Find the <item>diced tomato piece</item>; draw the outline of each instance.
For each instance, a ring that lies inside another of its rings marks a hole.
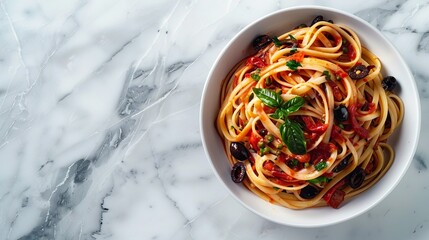
[[[332,89],[333,91],[334,99],[337,101],[341,101],[343,99],[343,95],[340,90],[338,86],[333,82],[332,81],[328,81],[328,83]]]
[[[298,161],[302,163],[306,163],[310,161],[311,157],[312,156],[308,153],[301,155],[293,155],[293,158],[297,159]]]
[[[356,117],[357,117],[357,108],[358,108],[356,104],[353,104],[349,106],[349,118],[351,121],[352,127],[355,132],[362,138],[366,139],[369,137],[369,133],[368,130],[359,125],[359,124]]]
[[[251,57],[247,60],[246,64],[252,66],[259,68],[263,68],[267,65],[266,64],[263,60],[262,58],[258,57]]]
[[[284,181],[289,181],[296,180],[291,176],[289,175],[284,172],[276,171],[271,171],[271,174],[275,177],[280,179]]]
[[[291,56],[291,59],[296,61],[297,62],[302,62],[303,58],[304,60],[305,52],[298,52],[294,54]]]
[[[335,74],[341,78],[344,78],[348,76],[348,75],[345,71],[339,70],[340,71],[336,71]]]
[[[344,191],[340,190],[337,189],[332,195],[330,199],[327,203],[327,204],[333,208],[338,209],[340,204],[344,201],[345,193]]]
[[[267,107],[269,106],[264,105],[263,109],[265,113],[270,114],[275,112],[275,109],[273,108]]]
[[[259,151],[258,142],[262,140],[262,138],[257,135],[253,133],[251,133],[249,140],[249,142],[252,147],[255,151]]]
[[[356,57],[356,52],[352,45],[350,44],[348,44],[347,49],[348,53],[347,51],[347,54],[351,61],[352,60]]]
[[[284,153],[282,153],[277,157],[277,161],[284,163],[288,160],[290,159],[287,157],[286,156]]]
[[[338,142],[341,143],[343,143],[345,140],[344,136],[341,133],[341,129],[337,125],[333,125],[331,133],[331,138],[332,138]]]
[[[318,122],[314,122],[314,121],[311,117],[307,116],[303,116],[301,117],[305,124],[307,129],[311,132],[322,133],[324,133],[326,130],[328,126],[329,125]]]
[[[345,194],[346,193],[338,188],[340,188],[346,184],[345,179],[343,179],[331,188],[323,197],[323,198],[329,206],[333,207],[334,208],[338,208],[340,204],[344,201]]]
[[[334,144],[330,143],[331,144],[320,143],[317,147],[310,152],[311,158],[311,162],[312,164],[316,164],[321,161],[327,161],[331,154],[336,148],[336,147]]]

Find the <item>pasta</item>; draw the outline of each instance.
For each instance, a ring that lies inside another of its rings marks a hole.
[[[221,104],[216,123],[218,131],[224,142],[225,150],[232,167],[231,176],[233,181],[242,183],[251,191],[267,201],[293,209],[303,209],[311,207],[330,206],[336,209],[345,201],[363,192],[375,184],[388,170],[394,159],[394,151],[387,141],[389,137],[400,124],[403,118],[404,108],[402,101],[394,92],[395,80],[392,76],[383,77],[381,72],[382,66],[380,60],[369,50],[362,46],[357,34],[349,27],[324,20],[322,16],[317,16],[310,26],[300,26],[277,37],[272,37],[265,35],[258,36],[252,43],[257,53],[244,59],[233,68],[223,82],[221,93]]]

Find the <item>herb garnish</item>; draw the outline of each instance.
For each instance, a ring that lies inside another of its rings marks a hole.
[[[318,163],[314,166],[317,171],[321,171],[323,169],[327,167],[327,163],[324,161],[322,161]]]
[[[284,120],[284,123],[279,126],[280,133],[283,141],[292,153],[301,155],[306,153],[306,141],[304,137],[304,133],[302,128],[299,123],[293,120],[288,118],[289,114],[298,111],[305,103],[304,98],[298,96],[286,102],[281,98],[280,94],[268,89],[260,88],[254,88],[253,91],[256,96],[267,106],[273,108],[277,108],[275,112],[271,116],[272,118]]]
[[[326,183],[330,181],[330,179],[325,176],[320,176],[314,179],[308,180],[306,181],[313,184],[323,183]]]
[[[298,62],[295,60],[291,60],[287,62],[286,65],[290,70],[296,71],[299,66],[302,66],[300,62]]]
[[[323,74],[325,76],[326,80],[329,80],[327,81],[331,80],[331,76],[329,72],[330,71],[325,70],[324,69]]]
[[[260,79],[260,75],[256,73],[252,73],[251,76],[252,79],[256,81],[259,81]]]
[[[278,38],[277,36],[274,36],[272,39],[275,46],[277,47],[281,47],[283,44]]]

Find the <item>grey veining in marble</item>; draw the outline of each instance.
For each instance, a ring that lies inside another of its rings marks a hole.
[[[429,129],[424,125],[429,116],[429,72],[427,67],[429,58],[429,0],[321,1],[302,0],[282,1],[256,1],[148,0],[42,1],[2,0],[0,7],[0,239],[275,239],[429,239],[429,188],[429,150],[426,146],[429,139]],[[418,149],[412,165],[398,187],[380,204],[365,214],[346,222],[324,228],[304,229],[281,226],[254,215],[229,196],[211,170],[202,148],[198,124],[199,106],[202,89],[210,67],[225,44],[246,25],[267,14],[283,8],[305,4],[314,4],[333,7],[353,13],[379,29],[398,49],[411,68],[418,86],[421,100],[423,125]]]

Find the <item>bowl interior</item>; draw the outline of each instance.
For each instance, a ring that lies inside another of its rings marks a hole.
[[[394,47],[386,39],[379,31],[364,21],[348,13],[330,8],[311,6],[301,6],[282,10],[269,15],[249,25],[236,35],[223,50],[215,62],[206,82],[201,103],[200,120],[201,133],[204,149],[215,173],[235,198],[252,211],[267,219],[282,224],[303,227],[312,227],[328,225],[340,222],[361,214],[374,206],[390,193],[400,180],[408,168],[416,149],[420,127],[420,104],[417,89],[412,75],[406,64]],[[234,65],[249,54],[248,50],[251,42],[259,34],[278,35],[287,31],[302,23],[309,23],[317,15],[323,15],[325,19],[331,19],[336,23],[348,26],[354,30],[360,38],[362,44],[378,56],[382,62],[383,74],[395,76],[399,83],[400,87],[399,95],[403,100],[405,107],[405,116],[401,126],[389,140],[395,150],[396,155],[395,160],[391,168],[387,173],[375,186],[342,205],[340,209],[333,209],[329,207],[315,208],[300,210],[292,210],[266,202],[248,190],[243,185],[233,183],[230,178],[230,166],[225,154],[222,142],[216,130],[215,123],[220,103],[220,89],[222,81]]]

